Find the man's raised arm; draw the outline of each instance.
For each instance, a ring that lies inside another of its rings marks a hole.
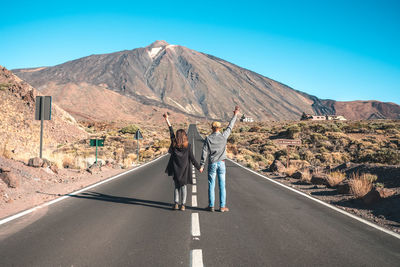
[[[239,106],[236,106],[234,112],[233,110],[234,115],[231,120],[227,128],[223,133],[223,136],[227,139],[231,133],[232,130],[236,121],[238,112],[239,112]]]

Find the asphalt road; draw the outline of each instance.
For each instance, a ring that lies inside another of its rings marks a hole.
[[[110,182],[86,191],[31,214],[0,226],[0,266],[191,266],[198,266],[201,261],[207,266],[400,266],[400,240],[273,183],[227,161],[227,205],[231,211],[226,213],[203,211],[207,204],[207,176],[196,171],[196,188],[188,187],[188,206],[186,212],[170,210],[173,199],[173,181],[163,173],[168,160],[167,156],[159,160]],[[195,143],[196,159],[200,158],[202,140],[192,124],[189,129],[189,140]],[[192,207],[192,195],[198,204]]]

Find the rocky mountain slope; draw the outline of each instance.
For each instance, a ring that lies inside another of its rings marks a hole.
[[[35,105],[35,99],[38,94],[37,90],[16,76],[10,71],[0,65],[0,156],[22,160],[26,160],[32,157],[39,155],[40,127],[40,121],[34,121]],[[53,103],[52,112],[52,120],[44,122],[44,152],[53,150],[60,144],[71,142],[87,137],[87,133],[78,125],[73,117]]]
[[[324,106],[331,109],[333,114],[345,114],[346,118],[351,120],[355,120],[386,119],[400,119],[400,106],[394,103],[386,103],[378,101],[348,101],[348,102],[328,100],[322,100]]]
[[[287,120],[298,119],[303,112],[321,114],[337,114],[351,110],[352,103],[321,100],[315,97],[295,90],[283,84],[213,56],[192,50],[182,46],[169,44],[164,41],[157,41],[146,47],[100,55],[92,55],[52,67],[13,70],[15,74],[27,81],[44,93],[54,96],[55,101],[65,109],[81,117],[116,120],[121,119],[129,119],[134,115],[149,113],[148,107],[159,107],[198,117],[227,119],[231,114],[232,105],[239,104],[245,114],[259,120]],[[393,113],[382,113],[376,105],[372,110],[367,104],[363,113],[368,117],[375,113],[392,118],[399,118],[400,110]],[[110,99],[107,103],[101,102],[101,108],[96,111],[90,108],[100,98]],[[87,97],[78,103],[73,102],[82,96]],[[114,91],[120,95],[111,94],[108,90]]]

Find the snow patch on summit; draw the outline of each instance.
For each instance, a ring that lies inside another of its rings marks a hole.
[[[153,60],[155,56],[159,53],[162,48],[163,47],[156,47],[158,48],[153,48],[149,51],[148,52],[149,55]]]

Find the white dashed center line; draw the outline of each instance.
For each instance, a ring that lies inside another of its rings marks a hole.
[[[192,195],[192,207],[197,207],[197,196],[196,195]]]
[[[193,267],[202,267],[204,266],[203,261],[202,250],[200,249],[193,249],[190,253],[190,266]],[[193,240],[200,240],[200,231],[199,214],[197,213],[192,213],[191,216],[191,223],[192,229],[191,227],[192,232]],[[197,190],[196,181],[195,168],[196,167],[192,166],[192,176],[193,180],[192,191],[192,207],[197,207],[197,194],[196,196]],[[193,140],[193,152],[195,155],[195,150],[194,139]]]
[[[197,237],[200,236],[200,229],[199,218],[199,214],[197,213],[192,213],[192,235],[193,237]]]
[[[191,251],[190,260],[190,266],[193,267],[203,267],[202,252],[202,250],[200,249],[195,249]]]

